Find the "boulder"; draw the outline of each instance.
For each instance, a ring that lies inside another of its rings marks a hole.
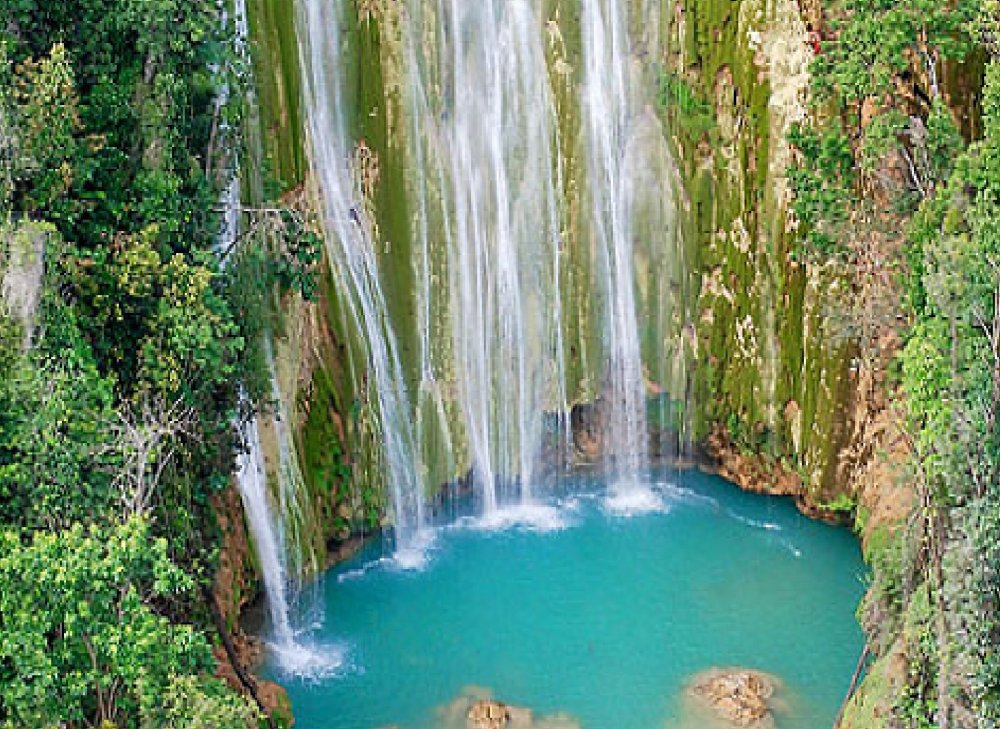
[[[770,701],[779,683],[775,677],[761,672],[739,668],[713,669],[694,676],[687,689],[690,697],[712,711],[717,717],[734,726],[761,729],[773,726],[773,715]]]

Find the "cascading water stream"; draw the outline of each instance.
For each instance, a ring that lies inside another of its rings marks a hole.
[[[542,44],[542,27],[532,4],[524,0],[485,0],[473,3],[456,0],[410,0],[407,13],[408,109],[411,120],[411,150],[420,221],[418,233],[420,305],[426,323],[433,309],[450,316],[454,373],[477,493],[488,516],[512,501],[518,489],[522,503],[530,502],[546,406],[566,410],[559,280],[558,167],[555,113]],[[428,270],[437,234],[445,242],[447,288],[434,287]],[[430,352],[430,327],[422,324],[422,351]],[[424,381],[435,381],[429,359],[424,358]],[[437,220],[437,230],[430,231],[427,220]]]
[[[289,618],[288,583],[283,545],[279,538],[279,526],[275,521],[268,500],[267,475],[260,435],[258,418],[255,413],[248,421],[240,425],[243,449],[238,453],[235,476],[259,562],[274,644],[284,651],[294,646],[294,637]],[[230,152],[229,179],[222,194],[223,220],[217,247],[221,256],[229,255],[238,240],[240,228],[241,187],[239,173],[238,155],[234,143]],[[245,59],[248,30],[245,0],[235,0],[233,7],[236,52],[237,56]],[[228,86],[224,86],[217,102],[221,106],[228,102],[230,92]],[[240,388],[241,409],[253,408],[245,391]]]
[[[422,474],[418,466],[418,449],[409,398],[398,353],[398,347],[379,278],[371,223],[363,197],[355,181],[350,164],[352,150],[347,137],[341,74],[339,4],[323,0],[305,0],[301,5],[299,32],[303,85],[312,168],[315,172],[327,253],[334,279],[366,348],[370,388],[377,399],[377,411],[383,443],[383,451],[400,559],[419,555],[414,553],[426,538],[424,509],[425,490]]]
[[[581,18],[585,64],[583,100],[587,147],[592,230],[596,240],[600,266],[605,278],[605,338],[607,349],[607,367],[604,385],[604,446],[613,479],[611,507],[627,511],[657,507],[654,495],[639,482],[647,464],[648,438],[645,410],[645,390],[638,323],[633,264],[633,212],[628,160],[631,129],[629,47],[626,10],[621,0],[582,0]]]
[[[310,539],[305,533],[317,518],[312,507],[295,452],[293,438],[289,426],[291,422],[289,409],[279,383],[277,364],[274,357],[272,340],[269,334],[264,337],[263,347],[265,359],[271,378],[271,399],[274,409],[271,420],[278,452],[277,472],[278,486],[278,511],[282,516],[278,523],[280,539],[285,557],[283,561],[286,565],[286,584],[294,586],[293,592],[298,592],[301,587],[301,578],[319,571],[316,552]]]
[[[248,420],[239,424],[243,449],[237,454],[235,477],[260,568],[271,634],[268,644],[284,670],[296,674],[322,675],[336,668],[341,662],[341,656],[297,643],[290,616],[290,596],[293,572],[296,577],[302,574],[301,556],[304,550],[297,537],[297,526],[290,523],[304,514],[299,491],[301,481],[290,478],[297,467],[290,449],[290,436],[283,421],[285,415],[283,406],[275,421],[280,461],[278,477],[280,485],[280,504],[276,511],[270,502],[267,471],[260,429],[260,421],[256,413]],[[217,243],[217,250],[222,257],[233,254],[240,235],[241,207],[241,183],[239,173],[239,157],[235,143],[231,143],[229,158],[229,179],[222,193],[223,221]],[[248,37],[246,0],[235,0],[233,7],[236,53],[243,61],[248,62],[246,42]],[[283,403],[278,386],[270,340],[267,336],[264,343],[275,402]],[[248,411],[253,407],[246,392],[241,388],[239,394],[241,410]],[[230,90],[224,85],[217,101],[220,107],[228,102]],[[296,554],[294,571],[289,570],[290,556]],[[251,92],[247,105],[253,108],[254,100]],[[225,266],[227,258],[221,258],[221,265]]]
[[[249,530],[252,537],[264,587],[264,593],[270,629],[270,639],[266,642],[282,670],[291,675],[319,677],[337,670],[343,663],[342,652],[338,649],[307,644],[299,641],[292,623],[290,607],[289,550],[285,540],[284,519],[274,517],[277,511],[271,506],[258,417],[254,416],[240,427],[245,449],[237,456],[236,476]],[[241,400],[247,396],[241,392]],[[285,513],[278,509],[277,514]]]
[[[245,450],[238,455],[236,475],[241,497],[261,571],[268,614],[273,635],[273,643],[281,653],[294,646],[294,635],[290,624],[285,561],[282,557],[283,552],[278,536],[279,529],[273,518],[268,496],[266,468],[261,446],[258,418],[254,415],[242,428]],[[245,392],[240,395],[245,399]]]

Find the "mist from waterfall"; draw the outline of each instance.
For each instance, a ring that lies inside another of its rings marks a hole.
[[[306,0],[300,4],[299,40],[309,148],[318,194],[327,255],[337,288],[366,349],[368,388],[375,399],[385,469],[397,542],[403,551],[421,543],[425,524],[425,490],[422,472],[418,467],[418,450],[410,402],[399,357],[398,346],[379,277],[372,223],[351,163],[354,151],[347,135],[340,50],[341,40],[339,3],[322,0]]]
[[[440,377],[434,373],[432,312],[445,313],[450,320],[453,373],[477,494],[487,515],[502,506],[531,500],[546,408],[567,413],[558,257],[560,253],[557,123],[542,41],[542,23],[532,3],[525,0],[485,0],[473,3],[456,0],[410,0],[406,16],[407,97],[417,208],[418,293],[422,359],[422,382],[434,393]],[[436,247],[446,252],[435,259]],[[430,270],[437,261],[437,276]]]

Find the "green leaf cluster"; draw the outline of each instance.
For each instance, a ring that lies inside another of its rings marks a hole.
[[[193,678],[211,667],[209,645],[192,627],[175,624],[154,609],[156,599],[192,589],[192,579],[168,559],[166,539],[152,537],[147,523],[135,520],[110,528],[75,526],[59,532],[39,531],[30,536],[7,530],[0,535],[0,718],[4,727],[98,724],[103,722],[126,727],[138,726],[138,717],[175,716],[198,709],[180,696],[212,698],[213,692],[199,690],[201,680]],[[232,715],[248,716],[246,707],[236,700],[220,697],[216,688],[214,700]],[[231,717],[225,726],[237,726]],[[171,726],[157,721],[154,726]]]

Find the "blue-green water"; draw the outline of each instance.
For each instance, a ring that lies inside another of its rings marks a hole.
[[[862,648],[862,637],[853,613],[864,588],[865,569],[852,533],[804,519],[789,501],[746,494],[717,478],[693,473],[654,473],[666,510],[624,518],[605,511],[601,485],[577,480],[531,525],[490,530],[469,520],[439,529],[422,569],[404,571],[372,550],[326,574],[317,587],[325,607],[325,623],[303,639],[344,653],[344,666],[324,678],[283,677],[274,665],[264,670],[288,688],[299,729],[371,729],[392,725],[407,729],[444,726],[440,711],[470,686],[488,687],[498,699],[546,715],[566,712],[584,729],[657,729],[706,726],[704,721],[686,716],[683,685],[692,674],[716,666],[749,666],[781,677],[786,708],[777,716],[778,729],[820,729],[831,726]]]

